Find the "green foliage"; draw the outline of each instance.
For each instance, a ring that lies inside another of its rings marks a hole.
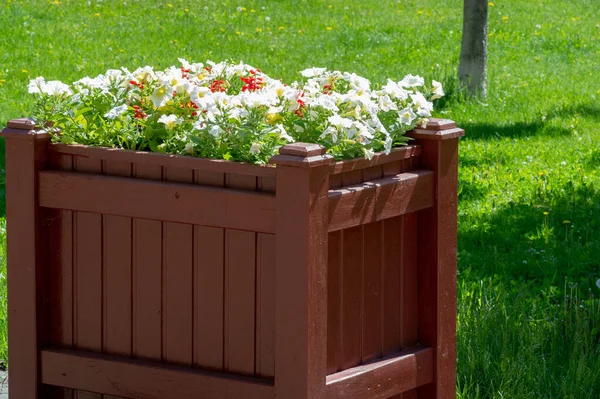
[[[316,65],[356,73],[377,82],[389,77],[398,80],[408,72],[443,81],[447,95],[436,104],[437,116],[454,119],[467,133],[460,146],[458,333],[458,395],[462,398],[600,398],[599,290],[595,283],[600,276],[600,75],[597,70],[600,63],[600,3],[596,0],[571,0],[491,1],[489,28],[488,103],[467,102],[457,89],[456,78],[462,21],[462,0],[387,1],[355,0],[308,1],[171,1],[172,8],[164,1],[63,1],[59,3],[0,1],[0,126],[8,119],[31,114],[32,102],[26,92],[28,79],[40,76],[69,82],[123,65],[131,69],[147,64],[163,68],[175,63],[178,56],[198,60],[241,60],[260,67],[270,76],[288,81],[299,79],[297,71]]]

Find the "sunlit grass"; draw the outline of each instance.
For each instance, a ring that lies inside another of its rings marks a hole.
[[[466,102],[454,91],[462,25],[462,0],[378,1],[371,0],[291,1],[111,1],[0,1],[0,126],[10,118],[29,115],[32,102],[26,92],[27,79],[39,76],[71,82],[87,75],[92,76],[111,68],[151,65],[162,68],[176,63],[179,56],[198,61],[242,60],[287,81],[298,78],[298,71],[314,65],[358,73],[378,82],[412,73],[444,81],[449,96],[438,109],[437,116],[454,119],[468,132],[460,146],[458,334],[458,395],[463,398],[600,398],[599,290],[595,283],[600,276],[600,78],[600,3],[596,0],[571,0],[491,1],[489,27],[488,101]],[[6,357],[5,333],[0,335],[0,357]],[[0,331],[6,331],[5,318],[1,316]]]

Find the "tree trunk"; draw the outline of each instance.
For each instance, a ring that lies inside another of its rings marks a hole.
[[[486,89],[487,36],[488,10],[488,0],[464,0],[464,12],[463,29],[459,71],[459,80],[462,86],[468,88],[471,95],[485,98],[487,94]]]

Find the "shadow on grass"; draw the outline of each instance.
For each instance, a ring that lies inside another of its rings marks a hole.
[[[531,193],[531,203],[512,203],[491,213],[459,221],[459,267],[481,278],[498,275],[511,280],[535,280],[544,284],[557,282],[566,277],[591,288],[599,276],[600,256],[600,192],[591,185],[584,185],[576,188],[571,184],[567,184],[559,190],[549,193]]]
[[[571,134],[571,130],[550,125],[546,122],[538,121],[540,122],[519,122],[511,124],[502,125],[483,123],[470,123],[468,122],[460,123],[461,128],[465,130],[469,139],[476,140],[494,138],[520,138],[529,137],[541,134],[554,136]]]

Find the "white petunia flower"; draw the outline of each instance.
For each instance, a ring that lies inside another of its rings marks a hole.
[[[330,124],[338,129],[346,128],[346,129],[351,127],[353,123],[353,121],[347,118],[344,118],[337,114],[334,114],[328,118],[328,120]]]
[[[171,130],[176,126],[182,123],[183,119],[173,114],[169,114],[171,115],[162,115],[157,122],[165,124],[166,128],[169,130]]]
[[[155,89],[151,97],[153,103],[156,108],[160,108],[166,105],[173,97],[173,88],[167,85],[161,85]]]
[[[403,87],[416,87],[423,86],[424,84],[424,78],[421,77],[417,75],[418,76],[413,76],[412,74],[408,74],[399,84]]]
[[[284,139],[289,142],[294,142],[295,140],[288,134],[283,125],[279,124],[281,125],[277,125],[276,130],[278,133],[279,137]]]
[[[417,114],[424,117],[430,116],[433,109],[433,103],[429,102],[423,95],[422,93],[415,93],[410,95],[413,102],[413,106],[417,108]]]
[[[186,153],[192,154],[194,150],[194,144],[192,142],[188,142],[185,147],[185,148]]]
[[[302,71],[301,70],[301,75],[305,77],[309,77],[309,78],[318,76],[323,74],[327,69],[326,68],[322,68],[312,67],[314,68],[309,68]]]
[[[405,125],[411,125],[414,120],[415,120],[417,116],[416,115],[410,107],[408,107],[398,112],[399,117],[398,122]]]
[[[36,79],[30,80],[30,81],[28,85],[28,92],[31,94],[39,94],[43,93],[43,86],[44,88],[46,83],[44,77],[37,77]]]
[[[599,289],[600,287],[600,280],[599,278],[596,282],[596,285]]]
[[[375,153],[372,149],[368,149],[363,147],[363,152],[364,154],[366,159],[371,160],[375,154]]]
[[[46,82],[43,77],[39,77],[30,81],[28,87],[28,92],[33,94],[36,93],[41,93],[54,96],[60,96],[65,94],[70,95],[74,94],[69,86],[59,81],[52,81]]]
[[[127,111],[128,106],[125,104],[114,107],[105,114],[104,115],[105,118],[110,119],[114,119],[116,118]]]
[[[251,155],[256,155],[261,152],[261,147],[259,143],[254,142],[251,146],[249,151]]]
[[[225,131],[219,126],[217,125],[211,125],[209,129],[209,133],[214,137],[216,138]]]
[[[445,94],[443,90],[442,83],[435,81],[437,80],[432,80],[433,92],[432,100],[434,100],[443,97]]]

